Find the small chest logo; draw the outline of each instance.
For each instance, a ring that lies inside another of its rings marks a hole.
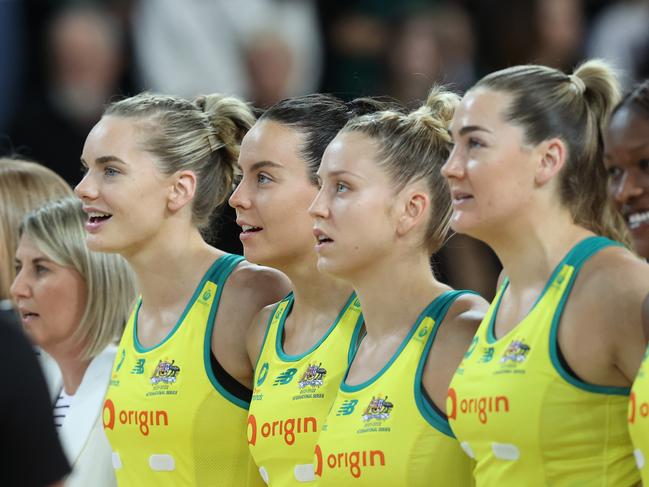
[[[525,344],[523,340],[513,340],[508,346],[501,358],[499,362],[503,364],[510,363],[514,365],[522,363],[528,355],[531,349],[529,345]]]
[[[177,365],[175,365],[175,360],[172,360],[171,362],[160,360],[153,373],[150,380],[152,384],[165,383],[169,384],[171,383],[175,383],[178,375],[180,371],[180,367]]]
[[[346,399],[341,405],[336,412],[336,416],[346,416],[352,414],[355,408],[359,401],[355,399]]]
[[[211,291],[208,289],[203,293],[202,298],[203,301],[208,301],[211,297]]]
[[[137,360],[135,364],[132,368],[130,372],[131,374],[142,375],[144,372],[145,361],[147,361],[143,358],[141,358]]]
[[[387,420],[390,416],[390,414],[394,406],[391,402],[387,401],[388,396],[383,397],[374,395],[365,410],[362,417],[363,421],[367,422],[375,420]]]
[[[277,376],[272,386],[285,385],[290,383],[297,372],[297,368],[289,368]]]
[[[269,369],[269,364],[268,362],[264,362],[259,372],[256,384],[257,386],[258,387],[262,385],[265,381],[268,375]]]
[[[327,372],[325,368],[321,367],[322,363],[321,362],[318,364],[309,364],[306,369],[302,377],[298,383],[299,388],[302,389],[306,387],[318,387],[322,386],[324,378]]]

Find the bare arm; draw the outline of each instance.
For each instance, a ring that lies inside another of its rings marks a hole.
[[[439,409],[445,412],[446,399],[449,385],[454,374],[475,335],[488,307],[488,303],[480,296],[472,295],[464,295],[457,299],[450,308],[446,317],[439,328],[425,365],[422,380],[424,388]]]
[[[592,258],[584,267],[578,277],[561,319],[558,338],[560,347],[568,363],[578,377],[588,383],[603,386],[628,387],[634,380],[647,344],[642,318],[643,303],[649,289],[649,266],[624,249],[614,248],[604,250]]]
[[[248,351],[248,332],[250,327],[254,322],[254,318],[263,308],[280,300],[290,291],[288,279],[281,272],[271,269],[244,262],[233,271],[224,288],[216,320],[215,329],[212,336],[212,350],[222,367],[240,383],[250,388],[252,384],[253,371]]]

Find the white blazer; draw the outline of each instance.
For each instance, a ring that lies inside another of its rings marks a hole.
[[[112,464],[112,450],[103,430],[102,415],[103,400],[108,386],[117,349],[114,345],[110,345],[95,358],[91,362],[74,397],[69,415],[65,419],[59,431],[59,435],[65,454],[72,468],[72,473],[66,478],[65,487],[113,487],[117,485]]]

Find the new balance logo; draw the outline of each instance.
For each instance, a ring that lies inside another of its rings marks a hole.
[[[274,386],[281,385],[285,385],[290,383],[297,372],[297,368],[290,368],[277,376],[273,384]]]

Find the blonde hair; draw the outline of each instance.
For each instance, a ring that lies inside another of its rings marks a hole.
[[[425,180],[431,197],[430,220],[426,231],[425,244],[430,253],[437,251],[443,244],[449,232],[452,209],[450,194],[445,180],[441,174],[441,168],[449,156],[452,144],[448,130],[455,110],[460,100],[458,95],[435,86],[430,92],[426,101],[421,107],[409,113],[405,113],[395,109],[379,111],[352,119],[347,123],[341,132],[359,132],[371,137],[378,147],[379,165],[392,179],[398,192],[409,183],[420,180]]]
[[[15,253],[18,244],[19,226],[24,215],[46,201],[72,195],[72,190],[62,178],[49,169],[39,164],[18,159],[0,158],[0,300],[10,298],[9,289],[15,277],[15,269],[14,265]]]
[[[166,175],[182,170],[191,170],[197,175],[197,185],[192,207],[192,222],[202,230],[208,226],[210,217],[215,208],[225,202],[232,189],[241,140],[245,134],[255,122],[254,114],[248,105],[237,98],[215,94],[198,97],[193,101],[171,96],[143,93],[109,105],[103,115],[109,116],[133,117],[142,120],[142,148],[156,156],[159,170]]]
[[[90,359],[96,356],[120,336],[136,296],[134,276],[125,260],[118,255],[90,251],[87,246],[84,225],[87,218],[82,209],[81,201],[74,196],[49,202],[26,215],[20,228],[21,235],[26,237],[42,252],[60,266],[74,268],[79,272],[85,281],[87,289],[87,301],[83,316],[72,338],[86,344],[82,358]]]
[[[571,76],[548,66],[533,65],[515,66],[487,75],[472,88],[482,87],[510,94],[513,100],[504,113],[508,121],[521,127],[525,133],[526,143],[534,145],[555,137],[561,138],[566,144],[568,151],[567,163],[559,175],[559,199],[570,211],[574,222],[598,234],[623,242],[631,249],[630,237],[623,219],[610,205],[607,194],[607,174],[604,163],[602,130],[607,124],[613,108],[620,99],[620,88],[613,69],[602,60],[591,60],[581,64]]]

